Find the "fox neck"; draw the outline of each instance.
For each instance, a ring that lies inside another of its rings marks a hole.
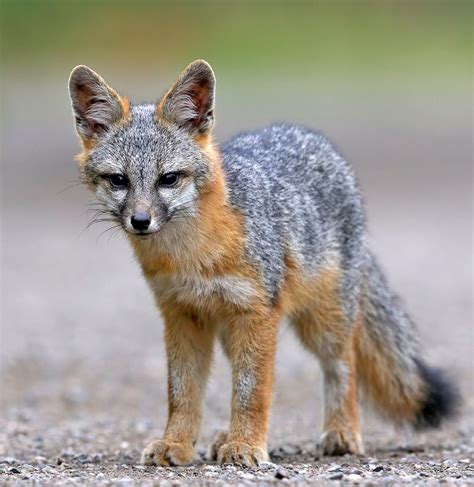
[[[231,267],[235,266],[242,256],[242,241],[241,218],[228,204],[228,194],[220,154],[211,142],[207,140],[199,144],[210,162],[211,172],[213,176],[201,193],[196,217],[188,222],[164,229],[162,233],[145,240],[129,237],[134,251],[142,267],[144,273],[147,277],[161,273],[166,274],[197,275],[214,275],[224,273]]]

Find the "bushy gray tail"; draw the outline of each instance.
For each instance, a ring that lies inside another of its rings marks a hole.
[[[382,272],[373,256],[369,254],[366,269],[365,288],[362,305],[363,317],[361,329],[356,341],[357,367],[361,385],[384,415],[398,423],[409,423],[417,429],[421,429],[440,426],[443,421],[456,413],[460,402],[460,396],[456,386],[443,371],[428,366],[420,356],[418,339],[415,326],[401,305],[398,299],[390,290]]]

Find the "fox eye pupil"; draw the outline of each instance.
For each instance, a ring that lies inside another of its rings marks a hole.
[[[180,177],[179,173],[174,172],[170,172],[165,174],[160,177],[159,182],[160,185],[170,187],[176,185]]]
[[[119,188],[123,188],[127,186],[128,185],[128,181],[127,177],[121,174],[113,174],[108,176],[108,178],[112,186]]]

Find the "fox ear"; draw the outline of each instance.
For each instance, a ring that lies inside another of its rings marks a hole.
[[[158,104],[157,111],[158,115],[175,124],[188,130],[191,135],[195,136],[208,134],[211,130],[214,122],[215,77],[211,67],[205,60],[197,60],[190,64],[181,74],[178,80],[174,85]]]
[[[79,134],[84,140],[88,140],[97,138],[107,131],[110,127],[124,116],[124,111],[120,97],[98,74],[86,66],[81,66],[74,67],[69,79],[69,90],[72,106],[76,121],[76,127]]]

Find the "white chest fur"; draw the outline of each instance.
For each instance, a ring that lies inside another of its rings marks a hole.
[[[213,301],[218,300],[241,307],[250,304],[256,294],[255,289],[251,281],[242,277],[232,276],[223,276],[207,278],[200,276],[173,276],[157,275],[148,279],[150,286],[159,298],[172,298],[184,304],[191,304],[199,306],[205,306],[211,300]]]

